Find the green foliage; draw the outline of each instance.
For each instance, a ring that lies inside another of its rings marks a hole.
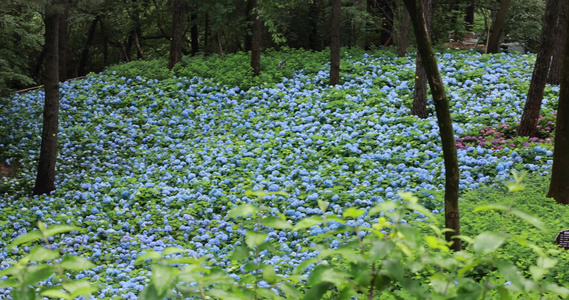
[[[115,75],[119,77],[134,78],[140,76],[149,79],[154,79],[163,80],[172,77],[172,73],[167,67],[167,60],[161,59],[154,60],[146,61],[143,60],[133,61],[129,63],[125,63],[112,66],[106,69],[104,73],[110,75]]]
[[[92,262],[81,257],[70,255],[61,256],[59,252],[51,249],[48,238],[72,231],[80,231],[81,228],[65,225],[56,225],[48,227],[41,220],[38,225],[39,230],[32,231],[18,237],[10,244],[10,248],[29,243],[33,245],[28,254],[11,266],[1,271],[0,272],[0,277],[6,276],[7,278],[0,281],[0,287],[12,287],[11,295],[12,299],[28,300],[39,299],[38,296],[56,299],[75,299],[79,296],[88,297],[99,289],[93,284],[84,280],[73,280],[69,278],[68,271],[79,271],[96,267]],[[30,286],[36,286],[40,282],[50,278],[56,285],[39,289],[37,294],[36,289]],[[39,241],[44,241],[47,247],[42,247],[35,243]]]

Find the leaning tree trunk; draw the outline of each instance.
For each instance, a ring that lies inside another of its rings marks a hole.
[[[100,20],[100,16],[96,16],[94,20],[92,22],[88,31],[87,38],[87,39],[83,48],[79,62],[78,70],[78,74],[81,75],[85,75],[86,73],[86,69],[87,63],[89,59],[89,49],[94,38],[95,33],[97,24]],[[102,25],[102,21],[101,24],[101,31],[103,31]]]
[[[404,57],[407,53],[408,36],[409,34],[410,18],[409,13],[407,9],[403,9],[403,13],[402,17],[401,26],[399,31],[398,48],[398,57]]]
[[[559,8],[559,2],[564,0],[548,0],[546,6],[546,13],[542,28],[540,47],[536,59],[528,93],[518,132],[518,136],[535,136],[539,115],[548,74],[554,44],[555,34],[554,35],[557,20],[557,16]]]
[[[261,48],[261,44],[262,26],[263,26],[261,18],[258,11],[258,3],[256,0],[250,0],[254,2],[254,7],[257,8],[253,15],[254,21],[253,19],[253,24],[251,52],[251,66],[253,70],[253,75],[258,76],[260,72],[260,64]]]
[[[557,85],[561,83],[561,72],[563,60],[563,49],[567,33],[566,26],[567,21],[568,23],[567,14],[567,1],[560,1],[559,15],[555,32],[556,40],[553,51],[553,57],[549,73],[548,82],[550,84],[555,84]]]
[[[508,13],[509,8],[512,0],[502,0],[500,7],[495,20],[492,27],[492,32],[488,44],[487,49],[487,53],[499,53],[499,44],[501,33],[505,23]]]
[[[341,43],[340,39],[341,19],[341,0],[332,0],[331,30],[330,51],[331,49],[330,70],[330,80],[329,82],[330,86],[339,84],[340,76],[340,49]]]
[[[459,205],[458,207],[459,183],[459,170],[453,129],[448,100],[435,57],[427,30],[421,1],[411,0],[403,0],[410,14],[417,42],[418,51],[423,60],[427,76],[434,102],[438,123],[440,130],[445,168],[445,226],[452,231],[444,233],[448,242],[452,241],[451,249],[457,252],[461,250],[461,240],[456,236],[460,234]]]
[[[415,78],[414,89],[414,96],[412,110],[412,114],[422,119],[428,118],[427,103],[428,99],[427,92],[427,76],[421,55],[417,55],[416,60]],[[423,10],[427,28],[427,32],[430,36],[432,13],[432,0],[423,0]]]
[[[56,1],[50,1],[47,5],[46,9],[45,24],[45,43],[46,49],[44,90],[45,88],[45,101],[43,115],[43,124],[41,145],[37,176],[33,193],[35,195],[49,194],[55,190],[55,170],[57,151],[58,118],[59,110],[59,68],[58,51],[59,19],[60,2]]]
[[[381,0],[379,4],[382,10],[383,18],[382,23],[382,27],[380,37],[380,45],[384,47],[390,47],[393,43],[393,29],[394,11],[391,2],[386,0]]]
[[[186,0],[174,0],[172,4],[172,12],[173,16],[172,27],[172,37],[170,45],[170,53],[168,67],[171,70],[177,63],[182,61],[182,45],[184,36],[184,20]]]
[[[549,190],[547,196],[555,199],[557,203],[565,204],[569,204],[569,114],[569,39],[565,39],[560,93],[558,107],[558,111],[556,119],[552,173]],[[565,32],[569,31],[569,22],[565,23]],[[569,9],[566,4],[565,9]],[[564,11],[567,14],[569,10]]]

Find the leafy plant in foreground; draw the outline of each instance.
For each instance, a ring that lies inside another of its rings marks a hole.
[[[33,286],[38,285],[42,281],[52,277],[52,281],[58,284],[50,287],[42,288],[39,292],[39,296],[57,299],[74,299],[79,296],[88,296],[99,289],[93,284],[84,280],[72,280],[65,275],[65,271],[80,271],[95,267],[93,263],[81,257],[70,255],[66,255],[62,257],[58,251],[50,249],[49,238],[64,233],[72,231],[80,231],[81,228],[65,225],[56,225],[48,227],[41,220],[38,224],[39,231],[32,231],[18,237],[10,244],[9,248],[28,243],[43,240],[47,247],[37,245],[31,248],[28,255],[25,256],[9,268],[0,271],[0,278],[6,275],[7,279],[0,280],[0,287],[12,287],[11,297],[15,300],[22,300],[41,299],[36,295],[36,290]]]

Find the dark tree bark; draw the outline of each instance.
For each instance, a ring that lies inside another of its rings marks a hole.
[[[190,16],[191,27],[190,31],[191,41],[191,53],[193,57],[199,50],[199,42],[198,38],[199,36],[198,27],[196,22],[197,18],[196,14],[192,13]]]
[[[340,70],[340,53],[341,43],[340,39],[341,17],[341,0],[332,0],[331,30],[331,38],[330,45],[331,53],[330,80],[329,84],[334,85],[339,84],[340,76],[339,72]]]
[[[182,61],[182,44],[184,37],[184,18],[186,10],[186,0],[174,0],[172,3],[172,12],[173,16],[172,27],[172,37],[170,45],[170,53],[168,67],[171,70],[177,63]]]
[[[403,0],[410,14],[417,42],[418,51],[423,60],[427,76],[434,102],[441,137],[445,169],[445,227],[453,231],[445,233],[446,240],[453,242],[450,248],[455,251],[461,251],[461,242],[459,238],[453,237],[460,234],[459,208],[458,204],[459,186],[459,171],[454,134],[448,101],[435,57],[427,30],[421,1],[411,0]]]
[[[209,45],[210,27],[209,20],[209,13],[206,12],[205,17],[205,23],[204,28],[205,26],[204,39],[204,56],[209,56],[210,52]]]
[[[407,53],[408,36],[409,34],[410,18],[409,13],[406,8],[405,10],[404,8],[403,12],[400,30],[399,31],[400,35],[398,41],[398,57],[404,57]]]
[[[308,20],[310,28],[309,41],[309,48],[314,51],[321,51],[321,45],[318,28],[318,23],[319,19],[320,11],[318,0],[315,0],[311,2],[309,9],[309,15]]]
[[[427,90],[427,76],[421,55],[417,55],[416,60],[415,78],[414,89],[414,97],[412,109],[412,114],[422,119],[428,118],[427,103],[428,99]],[[423,7],[423,11],[426,23],[427,28],[427,32],[430,38],[431,23],[432,15],[432,0],[422,0]]]
[[[557,16],[559,8],[559,2],[563,0],[548,0],[546,4],[546,11],[543,23],[540,42],[540,47],[537,54],[531,81],[527,97],[518,132],[518,136],[535,136],[537,125],[545,87],[553,49],[555,36],[554,34],[557,20]]]
[[[78,74],[82,76],[86,74],[86,67],[88,62],[89,56],[89,50],[93,41],[96,29],[97,24],[100,20],[100,16],[97,16],[91,23],[91,24],[88,31],[87,39],[83,48],[79,62],[78,70]],[[101,23],[101,30],[103,29]]]
[[[59,17],[59,31],[58,35],[59,39],[58,53],[59,59],[59,81],[61,82],[67,80],[67,52],[68,48],[67,41],[68,14],[68,0],[63,0],[59,2],[61,2],[64,7],[62,12]]]
[[[555,32],[556,39],[553,51],[553,57],[549,73],[548,82],[550,84],[555,84],[557,85],[561,83],[561,72],[563,60],[563,49],[565,42],[567,33],[566,24],[568,22],[567,15],[567,1],[560,1],[560,5],[559,14],[558,20]]]
[[[253,70],[254,76],[258,76],[260,72],[260,66],[261,46],[261,42],[262,26],[263,26],[261,18],[258,13],[258,11],[254,12],[252,39],[251,52],[251,66]],[[254,7],[258,8],[259,3],[255,0],[250,0],[254,2]]]
[[[43,116],[43,124],[41,145],[37,176],[33,193],[35,195],[49,194],[55,190],[55,170],[57,151],[58,118],[59,110],[59,62],[58,57],[59,13],[62,7],[60,1],[51,1],[46,4],[45,29],[45,41],[46,49],[44,90],[45,88],[45,100]]]
[[[391,46],[393,43],[393,29],[394,11],[391,3],[387,0],[379,0],[379,4],[382,10],[383,16],[382,24],[382,28],[380,36],[380,45],[387,47]]]
[[[499,45],[501,33],[505,23],[508,13],[509,8],[512,0],[501,0],[501,4],[492,27],[492,32],[490,36],[487,48],[487,53],[499,53]]]
[[[475,12],[476,4],[476,0],[467,0],[467,5],[465,9],[465,19],[464,19],[466,26],[466,30],[468,31],[472,31],[473,29]]]
[[[564,50],[562,64],[562,71],[558,111],[556,119],[552,173],[549,190],[547,196],[555,199],[557,203],[564,204],[569,204],[569,114],[569,39],[565,39]],[[569,31],[569,22],[565,22],[565,31]],[[565,5],[565,14],[568,14],[569,5]]]
[[[252,37],[252,33],[254,29],[254,18],[253,9],[256,1],[248,0],[246,4],[245,12],[246,32],[246,33],[244,37],[244,51],[249,52],[247,51],[251,51],[252,44],[253,42]]]

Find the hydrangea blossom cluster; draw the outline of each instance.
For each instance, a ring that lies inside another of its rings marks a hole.
[[[229,267],[230,261],[225,255],[243,241],[243,230],[224,216],[233,205],[253,202],[244,194],[246,190],[286,191],[289,197],[271,196],[264,200],[266,205],[294,220],[321,213],[316,200],[328,201],[332,212],[341,215],[345,207],[355,206],[368,209],[379,202],[396,200],[398,191],[441,190],[445,182],[438,124],[433,112],[424,121],[411,116],[414,60],[366,55],[349,59],[343,66],[352,70],[343,76],[343,84],[333,87],[327,85],[329,72],[325,69],[310,75],[299,72],[277,84],[254,87],[246,91],[199,78],[173,78],[160,81],[142,77],[120,78],[110,75],[92,75],[83,80],[61,84],[60,147],[57,169],[57,190],[53,195],[31,198],[7,195],[0,201],[1,212],[9,216],[9,222],[0,222],[0,269],[6,268],[27,250],[9,250],[6,245],[18,235],[33,229],[38,218],[49,224],[73,224],[87,229],[86,233],[69,234],[52,240],[51,246],[63,252],[87,257],[105,266],[78,273],[77,277],[108,283],[99,294],[99,298],[119,296],[130,299],[145,285],[149,270],[132,264],[135,259],[149,249],[160,251],[170,246],[185,247],[194,255],[207,257],[221,267]],[[472,52],[440,54],[439,64],[448,92],[459,145],[458,156],[461,171],[460,189],[474,189],[483,184],[505,180],[512,169],[525,169],[545,174],[550,168],[551,145],[532,141],[520,146],[513,145],[497,134],[518,120],[522,112],[525,91],[519,89],[519,82],[528,82],[534,56],[508,54],[484,57]],[[0,119],[15,129],[2,144],[4,154],[23,166],[21,180],[29,185],[34,181],[41,131],[42,91],[13,96],[10,106]],[[280,254],[262,254],[284,274],[315,253],[303,249],[319,234],[339,226],[331,221],[327,227],[312,227],[307,234],[271,230],[269,237],[282,245]],[[368,226],[371,221],[364,215],[353,222]],[[544,101],[544,115],[554,113],[548,101]],[[0,289],[0,299],[9,292],[5,289]],[[426,200],[435,201],[433,195],[423,195]],[[484,127],[479,136],[469,135]]]

